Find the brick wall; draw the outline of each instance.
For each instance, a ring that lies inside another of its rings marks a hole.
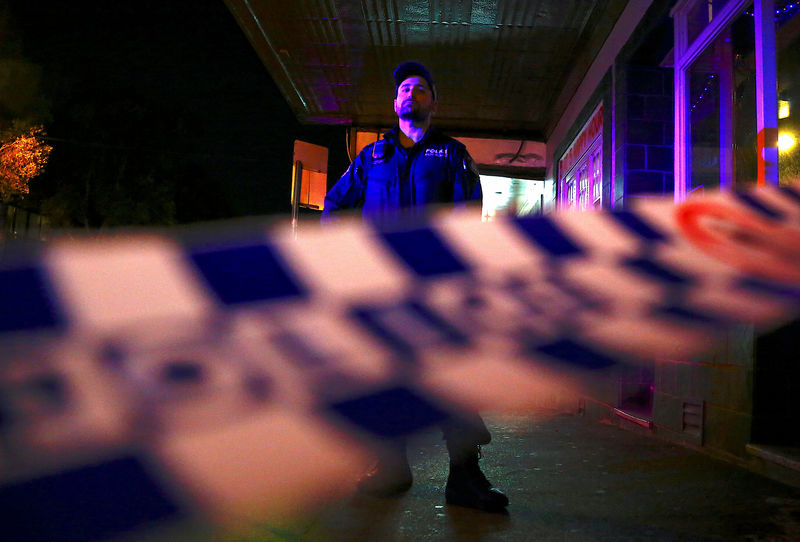
[[[680,360],[660,359],[656,361],[653,419],[656,431],[670,440],[685,441],[702,446],[711,452],[730,457],[744,457],[746,444],[750,441],[752,418],[754,328],[748,324],[734,327],[716,341],[714,350],[708,354]]]
[[[624,82],[622,93],[618,97],[618,107],[624,107],[624,122],[620,123],[621,147],[623,151],[622,176],[624,183],[624,191],[620,196],[667,195],[674,192],[674,174],[673,153],[674,125],[673,69],[657,67],[627,66],[623,72]]]

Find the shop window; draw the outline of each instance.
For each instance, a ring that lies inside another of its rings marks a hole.
[[[793,110],[800,98],[800,2],[764,0],[751,1],[737,0],[682,0],[677,3],[672,13],[675,20],[675,95],[676,113],[675,150],[676,154],[675,193],[677,200],[711,189],[770,184],[800,184],[800,125],[797,112]]]
[[[795,1],[776,6],[776,29],[778,112],[778,144],[779,181],[780,185],[800,185],[800,2]]]
[[[383,138],[383,132],[379,131],[373,131],[357,130],[355,137],[355,145],[353,159],[359,153],[368,145],[377,141]]]
[[[597,209],[601,208],[602,198],[602,155],[600,146],[598,145],[595,149],[592,158],[592,166],[591,173],[592,177],[591,188],[591,207]]]
[[[298,140],[294,141],[294,164],[292,178],[292,185],[291,200],[294,208],[301,207],[319,210],[323,209],[325,196],[327,192],[327,174],[328,148]]]
[[[559,160],[559,206],[565,209],[569,208],[582,210],[597,209],[602,208],[602,137],[603,127],[602,123],[603,109],[601,104],[595,111],[574,140]]]
[[[708,0],[679,0],[672,12],[675,22],[675,154],[675,198],[679,200],[710,187],[724,188],[753,185],[800,185],[800,151],[796,142],[800,136],[800,117],[796,108],[800,99],[800,2],[781,0],[728,0],[699,33],[693,37],[692,16],[708,4]],[[773,332],[757,337],[754,352],[752,438],[759,443],[775,446],[772,457],[795,457],[799,443],[795,430],[800,414],[796,400],[796,390],[787,388],[787,383],[798,381],[787,358],[796,358],[798,327],[796,322]]]
[[[602,159],[600,135],[593,145],[583,156],[581,160],[568,172],[562,182],[562,194],[566,194],[562,201],[562,208],[576,208],[581,210],[600,209],[602,204]]]
[[[689,149],[687,194],[721,187],[738,186],[756,182],[757,175],[756,82],[753,18],[745,12],[724,28],[689,67],[688,76]]]

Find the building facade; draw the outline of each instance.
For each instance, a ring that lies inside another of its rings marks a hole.
[[[800,187],[800,59],[800,2],[773,0],[682,0],[674,1],[630,2],[622,17],[547,142],[547,178],[555,182],[559,207],[585,210],[623,208],[642,198],[673,196],[676,202],[710,191],[772,185]],[[800,392],[800,325],[796,322],[764,334],[747,325],[732,329],[707,356],[689,359],[655,358],[631,373],[596,383],[588,396],[579,399],[579,410],[589,417],[614,420],[621,425],[678,442],[795,485],[800,485],[800,408],[794,399]]]

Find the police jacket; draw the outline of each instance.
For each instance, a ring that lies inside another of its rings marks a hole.
[[[341,209],[362,208],[362,215],[366,218],[386,218],[422,213],[429,204],[461,202],[482,197],[478,171],[463,144],[431,127],[420,141],[410,148],[404,148],[399,141],[399,126],[384,135],[383,139],[367,146],[361,151],[344,174],[326,196],[323,213],[323,220],[330,214]]]

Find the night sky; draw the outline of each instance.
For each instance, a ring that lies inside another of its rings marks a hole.
[[[62,200],[87,198],[80,187],[87,179],[116,179],[115,183],[132,186],[92,188],[90,197],[97,200],[86,221],[93,226],[159,222],[158,216],[171,214],[167,199],[174,198],[174,223],[252,215],[290,213],[289,199],[293,142],[296,138],[330,147],[329,177],[337,177],[347,166],[344,127],[301,127],[222,0],[92,1],[10,0],[11,18],[25,58],[42,68],[40,91],[48,103],[49,118],[45,124],[54,149],[46,172],[34,182],[32,202],[60,192]],[[137,214],[125,214],[162,187],[166,195]],[[124,209],[117,220],[104,213],[118,203]],[[76,188],[67,196],[64,187],[72,183]]]

